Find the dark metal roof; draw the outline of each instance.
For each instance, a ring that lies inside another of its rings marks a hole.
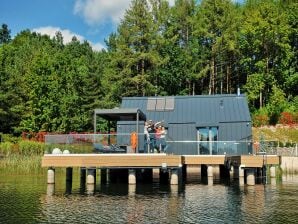
[[[139,114],[139,120],[141,120],[145,121],[146,119],[146,115],[138,108],[119,108],[115,109],[95,109],[94,114],[95,112],[95,115],[99,116],[107,120],[114,121],[136,121],[137,119],[137,114]]]
[[[155,121],[159,121],[164,120],[166,124],[169,123],[195,123],[199,126],[208,126],[217,125],[220,123],[243,122],[251,122],[251,119],[246,98],[244,95],[230,94],[232,95],[207,95],[185,96],[169,96],[168,98],[174,98],[174,110],[157,111],[147,110],[147,104],[148,98],[152,99],[153,97],[123,97],[121,108],[139,108],[144,111],[148,119]],[[155,97],[157,98],[166,98],[168,97]]]

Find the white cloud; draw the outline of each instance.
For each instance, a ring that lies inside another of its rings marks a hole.
[[[95,25],[104,23],[108,21],[112,21],[115,25],[116,24],[120,21],[124,14],[126,9],[129,7],[131,0],[76,0],[74,7],[74,13],[82,16],[88,25]]]
[[[34,28],[33,31],[44,35],[48,35],[52,38],[55,37],[55,36],[58,31],[61,32],[61,33],[63,37],[63,43],[65,44],[71,42],[71,41],[74,35],[77,39],[82,42],[84,39],[84,37],[78,34],[76,34],[71,31],[67,29],[62,29],[58,27],[46,26],[48,27],[44,27]]]
[[[174,6],[175,4],[175,0],[168,0],[170,6]]]
[[[39,33],[43,35],[47,35],[51,37],[51,38],[55,37],[55,36],[58,31],[61,32],[61,33],[63,37],[63,43],[66,44],[72,41],[73,36],[77,36],[75,37],[79,40],[78,41],[82,42],[86,39],[84,37],[71,31],[67,29],[62,29],[58,27],[46,26],[48,27],[41,27],[33,29],[33,31]],[[92,43],[92,42],[87,40],[91,46],[93,50],[98,51],[105,49],[105,46],[99,42],[97,43]]]
[[[104,49],[106,49],[106,47],[102,44],[99,42],[97,43],[91,43],[92,47],[93,50],[96,51],[100,51]]]
[[[132,0],[75,0],[74,8],[73,10],[74,14],[82,16],[87,24],[91,26],[98,25],[108,22],[112,22],[114,24],[118,24],[123,17],[126,9],[128,9],[130,5],[131,1]],[[174,6],[175,4],[175,0],[168,0],[170,6]]]

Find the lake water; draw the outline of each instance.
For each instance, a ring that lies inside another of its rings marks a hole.
[[[80,187],[78,174],[74,174],[72,192],[67,191],[65,184],[65,175],[57,174],[55,188],[46,184],[46,176],[19,175],[15,176],[0,174],[0,223],[130,223],[298,223],[298,175],[285,176],[278,184],[274,180],[272,184],[258,184],[254,186],[239,186],[237,181],[226,184],[216,183],[211,186],[197,182],[191,182],[178,186],[162,185],[158,183],[148,184],[139,184],[135,186],[129,186],[125,184],[119,184],[97,185],[94,193]]]

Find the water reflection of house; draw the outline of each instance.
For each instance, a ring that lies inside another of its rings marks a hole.
[[[248,154],[252,149],[250,141],[252,136],[251,125],[251,119],[246,98],[244,95],[202,95],[198,96],[177,96],[155,97],[123,97],[121,108],[139,108],[146,116],[147,120],[162,121],[167,129],[167,141],[169,145],[168,153],[188,155],[207,154]],[[135,122],[131,121],[119,121],[117,124],[118,133],[130,133],[135,131]],[[138,148],[139,152],[143,152],[144,138],[139,138]],[[144,125],[144,121],[140,121],[139,126],[139,134],[143,129]],[[128,139],[118,139],[118,142],[123,143]]]

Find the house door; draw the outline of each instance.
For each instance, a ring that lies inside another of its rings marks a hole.
[[[197,139],[198,143],[197,146],[198,154],[202,154],[202,155],[206,154],[215,155],[217,154],[217,150],[218,132],[218,127],[199,127],[197,131]]]

